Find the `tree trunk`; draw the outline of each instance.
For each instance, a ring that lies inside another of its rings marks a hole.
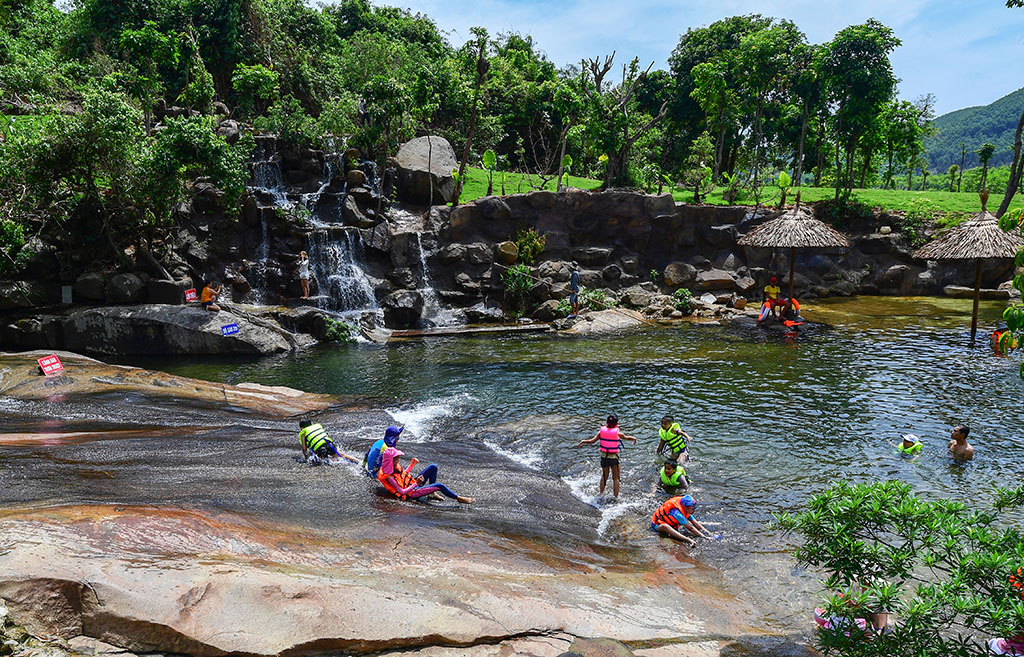
[[[799,141],[797,159],[794,178],[794,185],[800,188],[803,172],[804,147],[805,141],[806,131],[808,120],[808,111],[806,101],[803,106],[801,131]]]
[[[563,131],[561,137],[561,144],[559,157],[557,183],[556,184],[556,191],[560,192],[562,188],[562,178],[564,171],[564,160],[567,147],[567,134],[571,129],[574,122],[571,116],[569,122]]]
[[[726,125],[723,122],[719,132],[719,136],[717,141],[713,169],[713,183],[717,183],[721,181],[722,165],[723,152],[725,147]]]
[[[865,154],[864,160],[864,164],[862,168],[860,189],[866,188],[866,175],[871,163],[872,158],[873,154],[872,149],[868,149]]]
[[[912,183],[913,173],[913,167],[909,167],[908,176],[908,191],[912,191],[912,187],[913,187]]]
[[[759,177],[760,169],[760,150],[762,138],[762,126],[763,100],[759,97],[755,115],[755,122],[756,128],[755,137],[754,164],[752,182],[752,186],[755,198],[755,208],[759,206],[761,189]]]
[[[837,127],[836,152],[836,171],[835,194],[834,199],[837,203],[840,197],[840,188],[842,184],[842,155],[840,145],[839,137],[842,133],[842,116],[843,106],[841,103],[837,112],[840,116]]]
[[[959,193],[961,190],[961,185],[963,172],[965,161],[966,149],[962,147],[962,154],[959,173],[957,183],[957,192]]]
[[[976,276],[973,303],[971,330],[971,344],[974,344],[977,328],[978,313],[980,294],[980,290],[982,279],[982,260],[977,258],[976,271]]]
[[[478,52],[476,84],[474,89],[472,110],[470,120],[470,126],[460,165],[458,179],[454,193],[452,207],[457,207],[463,186],[465,173],[471,149],[471,145],[476,132],[477,124],[480,89],[488,67],[484,56],[486,47],[486,41],[481,39]]]
[[[1022,158],[1022,132],[1024,132],[1024,112],[1022,112],[1015,134],[1014,143],[1014,155],[1010,170],[1010,174],[1005,194],[996,214],[997,217],[1001,217],[1008,209],[1014,195],[1021,183],[1023,177],[1021,172],[1024,172],[1024,158]]]
[[[886,176],[884,188],[888,189],[890,184],[892,184],[892,176],[894,153],[894,146],[890,143],[888,147],[888,155]]]

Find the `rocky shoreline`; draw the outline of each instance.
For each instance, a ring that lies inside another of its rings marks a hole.
[[[0,517],[0,620],[11,655],[132,654],[244,655],[391,654],[482,656],[517,654],[552,656],[565,653],[669,656],[777,654],[783,643],[790,654],[807,654],[796,644],[761,627],[760,612],[724,591],[720,575],[678,548],[658,545],[626,550],[588,541],[550,542],[508,529],[497,531],[442,513],[437,524],[412,528],[401,503],[376,502],[388,511],[375,521],[344,527],[322,525],[317,515],[295,514],[288,487],[303,497],[309,472],[299,471],[302,481],[284,480],[272,470],[246,472],[231,464],[243,440],[291,449],[295,416],[316,413],[338,426],[382,423],[371,400],[313,395],[285,388],[215,384],[62,354],[67,372],[61,377],[42,377],[32,354],[0,354],[0,389],[20,418],[0,434],[0,444],[17,480],[22,461],[37,459],[55,449],[64,455],[54,463],[66,483],[55,496],[39,497],[30,481],[6,486]],[[204,464],[191,484],[192,459],[209,450],[230,480]],[[536,496],[557,495],[555,483],[538,480],[526,483]],[[189,487],[221,489],[225,498],[195,498]],[[102,427],[82,413],[94,403],[103,403]],[[258,500],[271,492],[286,504],[264,508]],[[588,642],[587,637],[609,637],[615,641]],[[111,405],[112,394],[128,402]],[[45,480],[48,467],[33,471]],[[164,454],[166,464],[147,454]],[[172,475],[177,484],[160,483]]]

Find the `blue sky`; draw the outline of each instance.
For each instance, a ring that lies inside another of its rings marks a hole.
[[[667,68],[667,58],[687,28],[706,25],[728,15],[755,13],[793,20],[813,43],[828,41],[841,28],[873,17],[893,28],[903,44],[892,57],[896,75],[901,78],[900,96],[910,100],[928,92],[936,94],[938,114],[968,106],[985,105],[1024,85],[1024,9],[1007,9],[1004,0],[740,0],[697,1],[693,0],[648,0],[639,4],[615,0],[562,0],[555,2],[536,0],[476,0],[469,2],[434,0],[375,0],[377,4],[398,6],[431,15],[455,45],[463,43],[469,36],[468,27],[482,25],[493,33],[511,31],[532,35],[542,50],[559,66],[616,50],[618,62],[638,55],[644,64],[655,61],[655,68]]]

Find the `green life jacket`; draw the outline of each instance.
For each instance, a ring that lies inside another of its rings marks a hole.
[[[684,437],[676,432],[681,430],[679,423],[674,423],[668,430],[661,428],[659,430],[659,438],[663,441],[672,449],[673,453],[681,453],[687,446]]]
[[[679,466],[676,467],[675,471],[671,477],[667,475],[666,470],[663,466],[660,472],[660,478],[663,485],[671,487],[676,487],[682,485],[682,480],[685,475],[685,472],[683,468]]]
[[[923,444],[919,442],[914,443],[911,447],[905,447],[902,442],[897,446],[897,451],[904,455],[912,455],[921,452],[923,448]]]
[[[321,424],[317,423],[304,428],[299,432],[300,443],[304,445],[309,449],[314,452],[330,442],[327,432]]]

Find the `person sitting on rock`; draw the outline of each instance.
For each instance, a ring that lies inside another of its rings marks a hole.
[[[222,291],[222,285],[219,280],[215,280],[204,286],[201,295],[201,306],[203,310],[217,312],[222,309],[215,303]]]
[[[357,459],[340,452],[330,438],[325,428],[319,423],[313,423],[306,418],[299,421],[300,431],[299,437],[304,461],[316,466],[322,462],[329,464],[332,454],[338,457],[343,458],[353,463],[360,463]]]
[[[674,459],[667,459],[660,471],[660,480],[663,487],[670,492],[679,489],[684,490],[688,488],[688,482],[685,471]]]
[[[427,466],[416,478],[401,468],[399,457],[405,454],[395,447],[389,447],[383,451],[381,467],[377,476],[378,480],[388,492],[400,499],[417,499],[438,494],[455,500],[461,504],[472,504],[474,499],[458,495],[443,484],[437,481],[437,465]]]
[[[659,534],[695,546],[696,542],[680,532],[680,528],[686,527],[687,531],[697,537],[704,538],[718,538],[705,529],[692,515],[696,507],[696,501],[691,495],[675,496],[665,502],[652,514],[650,529]]]
[[[375,478],[380,470],[384,450],[389,447],[395,447],[404,427],[390,426],[386,429],[384,438],[374,442],[368,450],[364,458],[363,465],[369,475]]]

